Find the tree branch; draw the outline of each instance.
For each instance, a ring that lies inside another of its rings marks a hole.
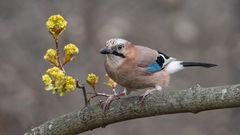
[[[50,120],[43,124],[30,130],[29,132],[25,133],[25,135],[73,135],[97,128],[101,127],[105,127],[106,125],[122,121],[145,117],[149,117],[158,115],[190,112],[195,113],[208,110],[228,108],[236,107],[240,107],[240,84],[235,85],[205,88],[203,88],[198,85],[192,88],[184,90],[170,91],[164,91],[158,92],[147,97],[143,106],[139,105],[137,96],[123,98],[119,100],[112,103],[109,110],[105,113],[100,109],[99,105],[93,105],[82,109],[78,111],[63,115],[57,118]]]

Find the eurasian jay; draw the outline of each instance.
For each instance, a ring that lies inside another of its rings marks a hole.
[[[148,89],[144,94],[140,96],[140,102],[143,103],[145,97],[151,93],[156,90],[161,91],[163,87],[169,86],[170,75],[186,68],[187,67],[198,66],[208,68],[215,66],[215,64],[195,62],[186,62],[178,60],[172,57],[170,57],[163,53],[159,51],[154,50],[147,47],[136,45],[126,40],[118,38],[107,40],[105,48],[101,49],[100,53],[106,55],[105,66],[106,71],[109,76],[120,85],[126,89],[118,95],[111,97],[104,102],[104,109],[108,108],[110,104],[113,100],[118,99],[120,95],[124,95],[136,90],[143,89]]]

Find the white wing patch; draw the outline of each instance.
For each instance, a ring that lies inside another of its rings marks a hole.
[[[174,61],[170,62],[170,63],[166,65],[165,70],[171,74],[172,74],[184,69],[183,65],[180,63],[183,61]]]

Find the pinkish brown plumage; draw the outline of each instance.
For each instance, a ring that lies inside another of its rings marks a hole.
[[[126,50],[124,53],[125,57],[126,56],[125,60],[120,63],[116,66],[112,66],[112,60],[115,60],[107,58],[105,62],[106,71],[112,79],[116,81],[119,84],[126,88],[127,88],[128,92],[135,90],[149,88],[155,88],[157,84],[158,85],[164,87],[168,85],[169,81],[169,73],[165,71],[158,72],[154,73],[149,73],[144,71],[144,68],[155,61],[156,60],[158,56],[158,52],[145,47],[133,45],[129,44],[131,45],[126,45]],[[113,57],[111,56],[106,56],[109,57]]]
[[[195,66],[208,67],[206,68],[212,67],[217,65],[213,64],[196,62],[185,62],[174,59],[176,58],[169,57],[163,53],[157,51],[143,46],[136,45],[128,41],[123,39],[115,38],[116,39],[111,39],[106,42],[106,47],[99,52],[106,55],[105,67],[106,71],[111,78],[119,84],[127,89],[128,93],[135,90],[149,88],[141,97],[141,103],[146,96],[155,90],[160,90],[164,87],[168,86],[170,79],[170,75],[185,68],[186,67]]]

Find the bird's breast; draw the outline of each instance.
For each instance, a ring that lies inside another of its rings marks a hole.
[[[123,86],[124,87],[129,86],[134,79],[135,81],[135,77],[133,76],[137,73],[133,73],[137,71],[133,70],[134,68],[134,66],[130,64],[123,63],[123,64],[117,66],[107,61],[106,60],[105,65],[106,71],[109,76],[115,81],[119,84]]]

